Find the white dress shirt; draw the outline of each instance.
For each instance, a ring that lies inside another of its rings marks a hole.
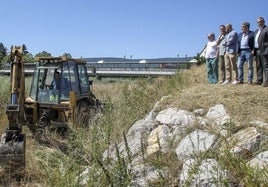
[[[207,44],[205,56],[205,58],[216,58],[217,54],[217,45],[216,40],[212,41],[209,41]]]

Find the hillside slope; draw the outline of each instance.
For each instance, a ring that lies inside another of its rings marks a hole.
[[[111,168],[117,172],[122,172],[122,170],[118,170],[117,165],[121,163],[117,159],[123,159],[130,171],[124,174],[129,175],[132,184],[139,184],[136,186],[175,186],[179,184],[184,184],[187,186],[213,186],[212,184],[232,186],[250,186],[253,184],[264,186],[268,185],[265,177],[267,170],[260,172],[255,168],[249,167],[248,163],[258,160],[260,165],[266,168],[267,157],[267,138],[267,123],[263,124],[259,127],[251,122],[257,120],[263,122],[267,122],[267,89],[261,86],[246,85],[212,85],[207,83],[205,65],[203,65],[184,72],[182,77],[177,80],[182,82],[182,88],[175,91],[176,87],[175,85],[169,96],[163,98],[145,118],[136,121],[126,132],[123,140],[115,144],[111,144],[108,149],[104,152],[103,157],[115,160],[104,162],[105,167]],[[160,88],[164,83],[171,84],[172,78],[163,80],[158,82]],[[111,178],[115,178],[115,184],[119,183],[117,177],[111,174]],[[215,109],[222,105],[224,106],[224,110]],[[204,109],[199,115],[196,109]],[[213,174],[215,167],[217,175]],[[127,182],[126,177],[122,181]]]
[[[192,111],[198,108],[208,109],[213,106],[217,104],[223,104],[227,110],[234,120],[242,125],[247,122],[254,120],[260,120],[266,122],[268,121],[268,88],[260,86],[243,84],[241,85],[231,85],[209,84],[207,81],[205,65],[194,67],[189,71],[185,72],[188,82],[185,88],[176,94],[173,95],[172,101],[169,105],[175,107]],[[246,81],[247,75],[246,73],[245,78],[245,83]]]

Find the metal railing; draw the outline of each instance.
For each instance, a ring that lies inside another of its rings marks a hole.
[[[167,61],[163,62],[159,61],[156,61],[152,62],[148,62],[144,63],[138,62],[109,62],[105,63],[87,62],[86,64],[88,71],[89,76],[94,77],[92,76],[101,77],[124,77],[128,76],[130,77],[137,76],[135,77],[142,76],[162,76],[171,75],[175,74],[178,70],[184,69],[188,69],[191,65],[195,64],[195,63],[187,61]],[[34,71],[35,64],[33,63],[25,63],[25,74],[27,75],[31,75]],[[10,73],[10,66],[8,69],[8,67],[0,71],[0,74],[5,75],[11,74]]]

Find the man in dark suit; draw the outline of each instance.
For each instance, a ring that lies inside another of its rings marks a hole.
[[[256,22],[261,21],[263,22],[263,26],[259,35],[258,40],[259,51],[262,62],[264,74],[264,78],[265,78],[263,85],[264,87],[268,87],[268,26],[267,28],[264,24],[264,19],[258,18]]]
[[[257,18],[258,29],[255,32],[254,36],[255,40],[254,45],[254,53],[256,57],[256,70],[257,78],[255,84],[257,85],[261,85],[263,82],[263,74],[264,70],[262,57],[260,53],[259,44],[259,38],[261,33],[264,29],[266,27],[265,25],[265,21],[263,17],[258,17],[260,18]]]

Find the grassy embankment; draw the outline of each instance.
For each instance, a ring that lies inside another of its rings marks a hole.
[[[23,184],[31,185],[52,186],[77,186],[79,183],[78,175],[86,168],[90,167],[88,186],[127,186],[131,178],[131,172],[130,174],[123,163],[128,161],[119,159],[108,171],[104,169],[108,163],[104,163],[101,158],[103,151],[107,149],[109,145],[122,141],[127,130],[135,121],[144,117],[152,108],[156,101],[160,100],[162,96],[168,95],[172,96],[162,104],[161,108],[175,107],[192,111],[198,108],[202,108],[206,110],[217,104],[223,104],[226,108],[234,123],[230,131],[234,131],[241,126],[249,126],[250,120],[260,120],[266,122],[268,121],[268,89],[260,86],[238,85],[211,85],[207,83],[205,65],[198,67],[194,67],[190,70],[169,78],[159,78],[148,81],[143,79],[132,81],[100,82],[96,81],[93,86],[93,92],[99,99],[107,104],[107,108],[103,115],[91,122],[91,126],[87,129],[81,128],[74,128],[72,133],[65,139],[54,135],[58,140],[59,144],[56,143],[49,146],[41,145],[33,139],[30,133],[28,134],[27,149],[27,169],[25,179],[23,179]],[[246,184],[262,183],[262,173],[256,173],[247,167],[244,160],[236,157],[230,157],[230,154],[221,155],[222,163],[232,169],[234,180]],[[164,154],[160,153],[145,160],[145,162],[153,164],[157,167],[169,167],[173,176],[165,177],[163,175],[158,185],[167,186],[171,185],[171,181],[175,180],[180,169],[181,165],[173,165],[177,162],[177,158],[173,154]],[[1,105],[8,102],[9,92],[6,79],[0,77],[1,81],[1,100]],[[1,132],[5,131],[2,124],[7,124],[4,113],[4,111],[0,111],[1,116]],[[267,149],[268,145],[264,145],[263,149]],[[268,132],[262,132],[263,134],[268,135]],[[61,149],[64,144],[65,150]],[[213,154],[218,155],[215,151]],[[121,158],[119,154],[117,158]]]

